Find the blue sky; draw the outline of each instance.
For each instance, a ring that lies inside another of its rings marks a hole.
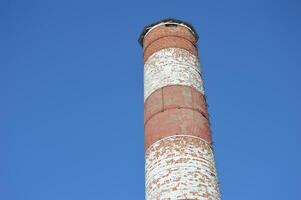
[[[110,199],[144,200],[143,93],[143,69],[142,50],[137,41],[143,26],[166,17],[174,17],[192,22],[200,36],[199,47],[211,119],[217,165],[223,200],[301,200],[300,112],[301,34],[300,17],[301,4],[298,0],[206,1],[162,1],[158,0],[148,1],[77,1],[52,0],[48,1],[25,1],[1,0],[0,5],[0,153],[0,200],[83,200]]]

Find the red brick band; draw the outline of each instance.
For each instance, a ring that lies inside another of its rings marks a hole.
[[[196,39],[192,32],[190,30],[183,26],[170,26],[162,25],[155,28],[148,32],[143,41],[143,47],[146,47],[151,43],[160,38],[168,36],[176,36],[184,38],[194,44],[196,43]]]
[[[205,140],[209,143],[211,143],[211,136],[210,132],[209,123],[207,119],[199,112],[194,110],[189,109],[185,109],[170,109],[163,112],[158,113],[147,122],[145,126],[145,149],[147,149],[150,145],[163,138],[168,136],[177,135],[190,135],[194,136],[199,137]]]
[[[175,85],[171,85],[159,89],[152,93],[146,100],[144,106],[144,124],[157,113],[162,112],[168,109],[178,108],[185,108],[195,110],[201,113],[204,117],[208,119],[208,114],[206,101],[204,96],[194,88],[189,86]]]
[[[184,49],[197,56],[197,50],[194,44],[190,41],[182,37],[176,36],[166,36],[164,37],[158,38],[158,39],[154,41],[144,48],[144,62],[154,53],[162,49],[167,48],[180,48]]]

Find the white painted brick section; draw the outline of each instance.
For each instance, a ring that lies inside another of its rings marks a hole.
[[[181,200],[185,199],[212,200],[220,200],[220,196],[218,188],[218,183],[214,160],[214,156],[210,145],[202,139],[197,137],[184,135],[177,135],[164,138],[156,142],[146,150],[146,200]]]
[[[156,52],[148,58],[145,63],[144,70],[144,102],[150,94],[156,90],[165,86],[170,85],[184,85],[193,87],[203,94],[204,94],[203,82],[201,76],[198,58],[194,55],[188,51],[183,49],[177,48],[166,48]]]

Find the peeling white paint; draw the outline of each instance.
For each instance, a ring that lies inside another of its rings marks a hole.
[[[214,200],[220,200],[217,177],[212,149],[208,143],[202,139],[197,137],[185,135],[177,135],[173,136],[167,137],[156,142],[149,147],[146,152],[146,200],[168,200],[166,199],[175,200],[183,199]]]
[[[191,86],[198,90],[200,93],[204,94],[203,82],[201,76],[198,58],[187,50],[179,48],[167,48],[156,52],[148,58],[145,63],[144,70],[144,101],[156,90],[165,86],[170,85],[182,85]]]

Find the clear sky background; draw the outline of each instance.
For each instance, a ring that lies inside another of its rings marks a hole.
[[[143,67],[142,50],[136,41],[144,26],[166,17],[173,17],[192,22],[200,36],[199,47],[211,119],[216,159],[223,200],[301,200],[301,127],[301,94],[300,90],[301,80],[301,2],[296,0],[202,1],[155,0],[149,1],[53,0],[49,1],[33,0],[24,1],[2,0],[0,4],[0,192],[0,200],[144,200],[144,147],[143,124]]]

